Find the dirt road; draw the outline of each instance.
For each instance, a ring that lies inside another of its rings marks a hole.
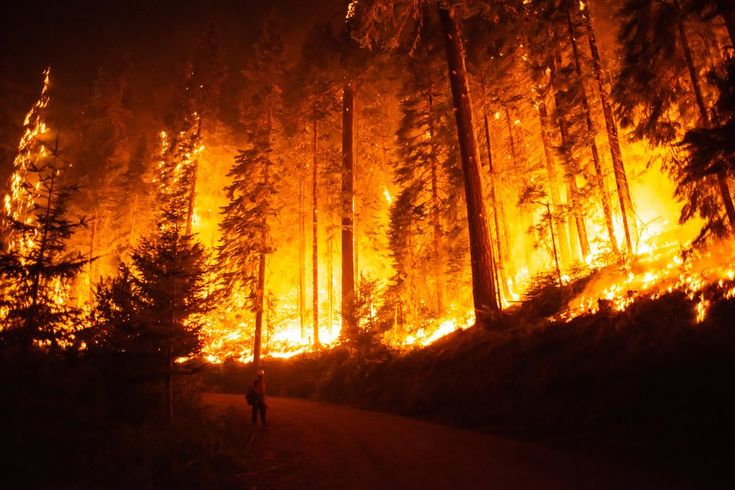
[[[247,472],[239,476],[244,488],[253,489],[555,489],[596,489],[671,488],[632,472],[579,455],[572,455],[531,444],[520,443],[482,434],[445,427],[402,417],[339,406],[293,399],[269,398],[268,428],[254,430],[248,445]],[[206,402],[216,407],[247,407],[242,395],[211,394],[206,396]]]

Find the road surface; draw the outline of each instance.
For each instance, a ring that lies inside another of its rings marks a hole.
[[[296,399],[269,398],[268,427],[251,431],[247,449],[246,471],[237,478],[246,489],[560,489],[647,489],[672,487],[634,472],[579,455],[573,455],[528,443],[522,443],[478,433],[456,429],[392,415]],[[232,407],[243,411],[242,423],[249,423],[249,412],[243,395],[208,394],[204,401],[216,409]]]

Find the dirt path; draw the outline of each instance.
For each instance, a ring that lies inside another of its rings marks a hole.
[[[531,444],[520,443],[482,434],[445,427],[402,417],[339,406],[293,399],[269,398],[268,428],[254,430],[248,445],[247,471],[240,476],[244,488],[253,489],[565,489],[631,489],[672,488],[634,473],[578,455],[574,456]],[[212,394],[205,397],[208,404],[222,407],[235,406],[247,410],[243,395]]]

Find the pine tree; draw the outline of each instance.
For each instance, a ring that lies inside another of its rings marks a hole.
[[[399,161],[395,169],[395,183],[402,189],[394,206],[401,209],[391,214],[397,221],[392,223],[393,246],[408,246],[407,240],[397,241],[395,236],[400,233],[410,234],[410,247],[402,249],[391,247],[398,277],[412,278],[407,286],[414,291],[419,285],[411,282],[425,282],[425,278],[431,278],[432,285],[429,296],[421,295],[420,301],[430,304],[433,318],[440,318],[444,311],[444,296],[446,276],[444,269],[446,254],[444,243],[448,178],[445,171],[446,167],[458,163],[453,159],[455,152],[450,132],[455,131],[451,115],[451,103],[446,92],[447,83],[440,68],[441,53],[425,38],[408,61],[405,80],[400,94],[401,120],[397,135]],[[401,230],[400,223],[406,223],[407,229]]]
[[[614,117],[609,93],[603,78],[601,57],[597,45],[595,32],[593,25],[589,2],[582,2],[580,6],[580,13],[583,19],[586,30],[593,66],[594,74],[602,107],[613,165],[614,173],[626,243],[628,254],[634,254],[631,235],[636,231],[635,215],[619,140],[617,124]]]
[[[622,125],[632,128],[633,136],[640,139],[645,138],[655,144],[670,144],[678,140],[686,128],[698,127],[711,128],[711,123],[706,98],[700,78],[695,40],[690,34],[687,4],[679,1],[643,0],[628,0],[619,8],[618,17],[622,20],[618,36],[622,52],[621,68],[613,89],[613,94]],[[675,161],[666,167],[678,183],[677,196],[686,202],[680,218],[684,222],[698,214],[707,222],[699,238],[703,238],[710,232],[720,235],[727,232],[726,220],[730,221],[730,228],[735,230],[735,207],[724,172],[718,172],[707,178],[698,180],[688,179],[683,167]],[[692,107],[697,109],[692,115]]]
[[[26,206],[25,218],[21,220],[12,214],[4,215],[4,230],[12,237],[9,249],[3,250],[0,259],[0,279],[5,303],[2,313],[2,333],[6,340],[24,350],[28,350],[35,346],[56,351],[78,345],[76,334],[80,328],[78,309],[70,305],[68,291],[71,282],[88,261],[79,253],[70,253],[67,249],[69,240],[79,228],[85,226],[85,219],[69,219],[68,214],[69,201],[77,187],[61,185],[63,167],[58,137],[52,145],[38,141],[46,149],[25,162],[24,180],[11,201]]]
[[[197,141],[201,146],[207,131],[211,130],[219,114],[219,99],[226,72],[221,57],[216,32],[213,26],[209,25],[203,32],[196,50],[189,64],[180,104],[175,115],[176,121],[196,121],[196,130],[192,135]],[[192,163],[193,168],[189,192],[187,211],[187,224],[186,233],[191,233],[194,216],[197,186],[199,159],[195,158]]]
[[[4,198],[4,208],[0,220],[1,245],[0,262],[0,331],[23,349],[29,349],[34,345],[56,349],[69,346],[75,342],[75,331],[78,311],[68,304],[68,291],[70,283],[83,267],[84,261],[79,255],[67,252],[68,241],[76,231],[85,224],[83,219],[75,220],[68,218],[69,201],[76,188],[62,185],[61,174],[66,166],[62,161],[57,137],[54,143],[49,143],[50,131],[45,121],[45,112],[49,103],[50,69],[44,71],[44,84],[39,98],[27,115],[9,183],[9,191]]]
[[[243,119],[247,129],[247,148],[239,152],[234,165],[227,175],[234,180],[225,190],[229,203],[222,209],[223,219],[221,223],[222,240],[219,250],[219,260],[223,273],[226,290],[230,294],[243,290],[247,291],[249,308],[255,313],[255,323],[253,357],[256,365],[260,363],[265,290],[266,257],[274,251],[270,230],[270,221],[277,212],[275,197],[277,190],[279,159],[276,149],[281,111],[281,88],[283,81],[285,63],[279,26],[272,17],[264,24],[260,40],[256,43],[254,60],[246,73],[252,85],[253,94]]]

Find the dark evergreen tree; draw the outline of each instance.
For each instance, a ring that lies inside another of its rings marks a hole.
[[[64,167],[57,139],[52,145],[44,144],[48,151],[39,154],[26,168],[27,173],[17,198],[31,203],[26,218],[21,221],[11,214],[4,216],[5,231],[12,235],[15,245],[1,252],[0,263],[0,290],[4,292],[5,307],[2,312],[2,335],[5,341],[25,350],[37,347],[54,351],[75,346],[78,340],[76,335],[80,329],[78,309],[71,305],[69,294],[70,284],[87,262],[81,254],[67,251],[69,240],[79,228],[85,226],[84,219],[70,219],[68,215],[69,202],[77,187],[63,185],[61,181]]]

